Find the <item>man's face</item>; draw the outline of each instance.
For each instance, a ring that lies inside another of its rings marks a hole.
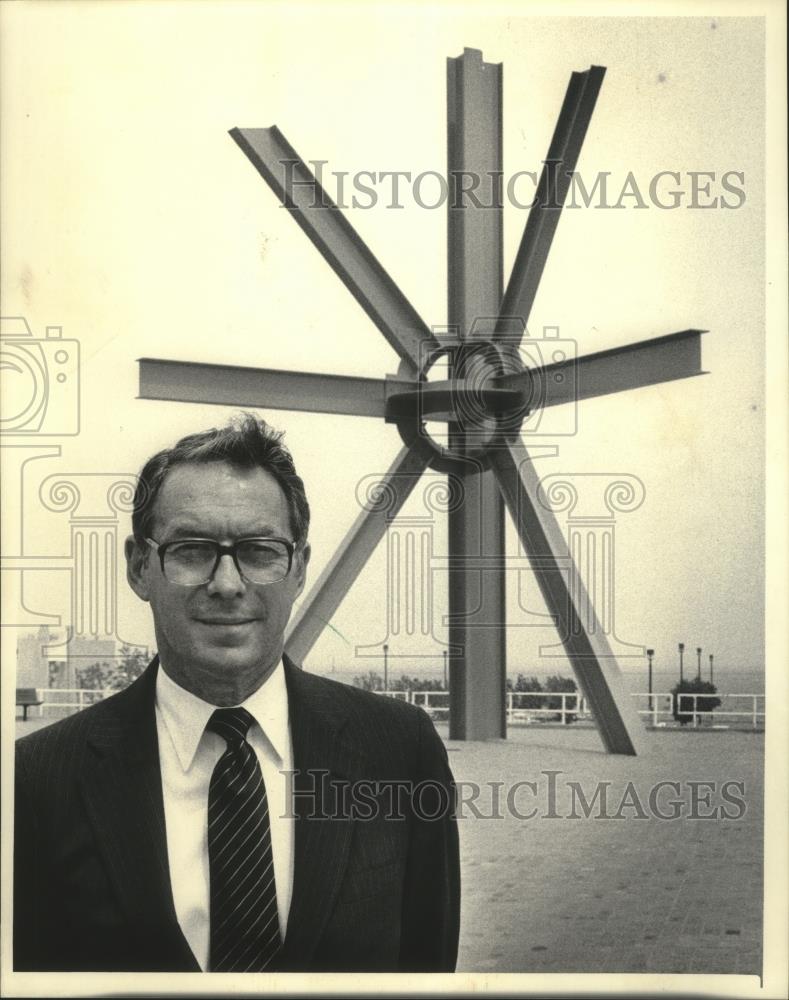
[[[147,547],[145,553],[130,538],[127,542],[128,579],[137,596],[151,604],[159,653],[168,674],[185,688],[213,703],[235,704],[257,689],[281,656],[284,632],[294,600],[302,589],[310,548],[295,554],[290,574],[278,583],[263,585],[247,583],[239,574],[231,556],[223,555],[210,582],[197,586],[181,586],[165,579],[157,553]],[[227,544],[249,536],[273,536],[293,540],[286,498],[275,478],[262,468],[241,469],[224,462],[178,465],[168,474],[156,499],[150,537],[160,544],[183,538],[204,538]]]

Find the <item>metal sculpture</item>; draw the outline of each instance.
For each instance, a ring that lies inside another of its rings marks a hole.
[[[402,360],[397,373],[383,380],[149,359],[140,360],[140,397],[145,398],[377,417],[396,424],[404,445],[381,481],[388,504],[363,510],[293,618],[285,648],[299,662],[306,656],[427,467],[455,476],[464,500],[449,510],[450,737],[456,739],[502,738],[506,735],[504,506],[509,511],[579,683],[591,707],[609,753],[636,754],[644,730],[574,564],[557,519],[538,499],[539,478],[519,433],[523,420],[533,410],[700,374],[700,331],[689,330],[594,354],[528,366],[520,351],[530,312],[605,71],[597,66],[572,74],[509,282],[503,292],[501,172],[502,65],[484,62],[478,50],[448,60],[449,333],[438,336],[427,326],[277,128],[232,129],[232,136]],[[446,422],[447,442],[442,444],[427,433],[426,420]],[[450,378],[432,382],[428,376],[439,358],[447,360]],[[477,178],[472,197],[466,179]]]

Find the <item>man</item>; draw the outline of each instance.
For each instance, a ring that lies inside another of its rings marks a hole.
[[[307,541],[309,510],[302,482],[278,434],[248,414],[234,425],[193,435],[149,459],[140,476],[126,554],[129,585],[151,607],[159,655],[126,691],[19,740],[16,748],[14,969],[44,971],[451,971],[455,968],[459,920],[458,846],[447,753],[423,710],[305,673],[283,654],[284,631],[295,599],[303,589],[310,551]]]

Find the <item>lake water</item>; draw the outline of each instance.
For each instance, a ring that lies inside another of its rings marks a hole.
[[[738,694],[765,694],[765,676],[762,670],[719,669],[715,671],[714,679],[719,695]],[[443,676],[441,670],[421,668],[417,665],[402,666],[399,661],[396,669],[390,669],[390,681],[397,681],[404,674],[422,679],[439,679]],[[310,666],[310,671],[347,683],[353,683],[355,677],[366,675],[370,668],[330,669]],[[678,668],[672,671],[653,671],[652,692],[669,692],[679,680]],[[641,672],[629,671],[622,673],[628,690],[634,693],[648,691],[648,674],[646,666]],[[509,675],[514,682],[519,671],[528,677],[534,676],[543,681],[553,673],[569,677],[573,674],[566,668],[540,671],[525,668],[520,670],[510,670]],[[690,670],[685,664],[684,679],[696,678],[695,663]],[[709,679],[708,663],[702,668],[702,679]],[[376,672],[383,676],[380,665]]]

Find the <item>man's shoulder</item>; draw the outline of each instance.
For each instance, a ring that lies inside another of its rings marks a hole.
[[[15,757],[18,771],[60,771],[65,768],[78,766],[91,740],[101,740],[123,726],[130,707],[138,703],[142,685],[140,678],[131,685],[74,714],[19,737],[15,744]]]
[[[84,741],[101,723],[109,715],[113,712],[113,701],[123,692],[113,695],[72,715],[41,727],[16,739],[16,756],[25,756],[32,753],[59,753],[66,747]]]
[[[347,711],[351,717],[360,716],[367,720],[374,719],[414,727],[418,726],[429,718],[421,707],[410,704],[400,697],[367,690],[326,677],[299,670],[301,684],[309,693],[336,704],[338,708]]]
[[[408,703],[403,699],[369,691],[293,668],[297,673],[291,680],[298,693],[310,707],[310,711],[324,716],[330,725],[336,727],[342,741],[351,746],[369,762],[377,761],[384,770],[391,768],[411,772],[422,771],[427,762],[446,762],[446,750],[428,714],[420,707]]]

